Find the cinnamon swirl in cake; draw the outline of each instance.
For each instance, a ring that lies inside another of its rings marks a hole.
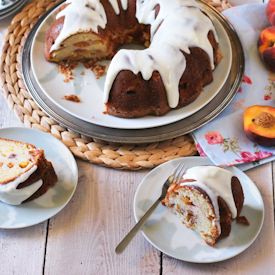
[[[179,217],[183,224],[200,234],[206,243],[212,246],[220,239],[230,234],[232,221],[240,218],[240,213],[243,207],[244,197],[242,186],[238,178],[231,172],[225,169],[213,166],[199,166],[188,169],[181,182],[178,184],[173,183],[168,190],[165,198],[162,202],[164,205],[172,209],[175,214]],[[244,216],[241,220],[245,221]]]

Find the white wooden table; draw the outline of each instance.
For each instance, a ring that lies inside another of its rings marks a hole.
[[[14,230],[0,230],[0,274],[67,274],[96,274],[100,275],[111,274],[222,274],[247,274],[274,274],[275,270],[274,194],[275,172],[275,164],[269,164],[250,170],[247,174],[255,181],[263,196],[266,210],[264,225],[259,237],[251,247],[240,255],[230,260],[215,264],[192,264],[178,261],[164,255],[155,249],[139,234],[128,247],[124,254],[117,256],[114,251],[115,246],[127,232],[134,223],[132,206],[134,194],[137,186],[146,172],[132,172],[118,171],[100,167],[78,160],[79,174],[79,185],[73,198],[66,208],[55,217],[41,224],[29,228]],[[22,126],[15,116],[8,108],[1,94],[0,96],[0,127]]]
[[[134,194],[137,186],[146,172],[125,172],[100,167],[78,160],[79,174],[79,185],[73,198],[63,211],[53,218],[41,224],[29,228],[14,230],[0,230],[0,274],[18,274],[22,275],[29,274],[67,274],[96,274],[100,275],[111,274],[127,275],[134,274],[230,274],[275,274],[275,243],[274,220],[275,164],[267,164],[246,172],[255,182],[262,193],[265,205],[265,219],[262,231],[257,239],[249,249],[233,259],[214,264],[192,264],[175,260],[159,252],[146,242],[139,233],[123,254],[118,256],[114,251],[115,246],[128,231],[134,223],[132,206]],[[8,108],[0,93],[0,127],[22,126],[13,113]]]

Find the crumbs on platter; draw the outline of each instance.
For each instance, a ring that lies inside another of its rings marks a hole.
[[[79,103],[81,102],[80,98],[76,95],[72,94],[68,95],[66,95],[65,94],[64,99],[72,102]]]
[[[96,79],[98,79],[105,74],[107,69],[107,65],[100,64],[96,62],[85,62],[84,65],[86,69],[91,69],[94,73],[96,77]]]
[[[249,225],[250,224],[248,220],[245,216],[239,216],[241,217],[237,217],[237,223],[245,225]]]
[[[77,67],[78,63],[79,62],[73,62],[69,61],[71,62],[63,62],[58,65],[58,69],[60,73],[64,75],[64,82],[67,83],[74,79],[73,70]],[[98,79],[104,75],[106,73],[107,69],[108,66],[104,64],[99,64],[98,62],[92,61],[84,61],[86,62],[82,62],[84,66],[86,69],[90,69],[95,74],[96,78],[97,79]],[[83,70],[80,74],[81,76],[85,75],[85,73]]]
[[[66,62],[62,62],[62,63],[58,65],[58,68],[59,72],[63,74],[64,76],[64,82],[66,83],[74,79],[73,73],[73,69],[77,66],[77,62],[73,63],[72,62],[68,63]]]

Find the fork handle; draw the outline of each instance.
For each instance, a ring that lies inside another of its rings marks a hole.
[[[158,205],[160,202],[161,198],[160,196],[155,202],[146,212],[142,217],[136,224],[116,247],[115,252],[118,254],[122,253],[127,246],[137,233],[141,228],[152,213]]]

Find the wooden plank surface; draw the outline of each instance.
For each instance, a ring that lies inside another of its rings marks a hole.
[[[0,257],[1,261],[0,268],[0,274],[6,275],[7,274],[42,274],[43,269],[45,245],[47,229],[47,222],[31,227],[23,229],[9,230],[0,230]],[[12,126],[21,126],[21,124],[15,116],[14,113],[9,110],[3,98],[2,94],[0,94],[0,128]]]
[[[114,251],[116,245],[134,224],[132,205],[134,195],[137,185],[145,173],[143,172],[126,172],[113,170],[95,166],[78,160],[80,174],[77,192],[70,203],[62,213],[51,219],[48,236],[48,243],[46,257],[45,274],[147,274],[159,274],[160,270],[160,261],[159,252],[146,243],[140,233],[133,241],[122,255],[116,255]]]
[[[45,244],[47,228],[47,222],[29,228],[12,230],[0,230],[0,256],[1,254],[0,274],[4,275],[15,274],[28,275],[32,275],[42,274],[43,268],[44,258]]]
[[[19,126],[23,126],[21,122],[17,119],[14,113],[10,110],[9,109],[5,100],[1,92],[0,93],[0,128],[10,127],[14,126],[15,127]]]
[[[274,226],[274,211],[272,177],[274,183],[274,172],[272,173],[272,165],[268,164],[249,171],[248,174],[256,183],[264,197],[266,216],[263,229],[259,237],[253,245],[245,252],[233,259],[220,263],[205,265],[192,264],[178,261],[165,256],[161,257],[159,252],[146,242],[140,233],[121,256],[117,256],[114,252],[115,246],[134,223],[132,209],[133,196],[139,182],[146,172],[122,172],[95,166],[78,160],[80,176],[78,190],[69,205],[59,214],[50,220],[48,233],[47,229],[47,222],[33,227],[17,230],[0,230],[0,241],[1,257],[0,274],[128,274],[232,274],[232,266],[237,274],[273,274],[275,253]],[[0,94],[0,127],[15,126],[21,125],[6,105]]]

